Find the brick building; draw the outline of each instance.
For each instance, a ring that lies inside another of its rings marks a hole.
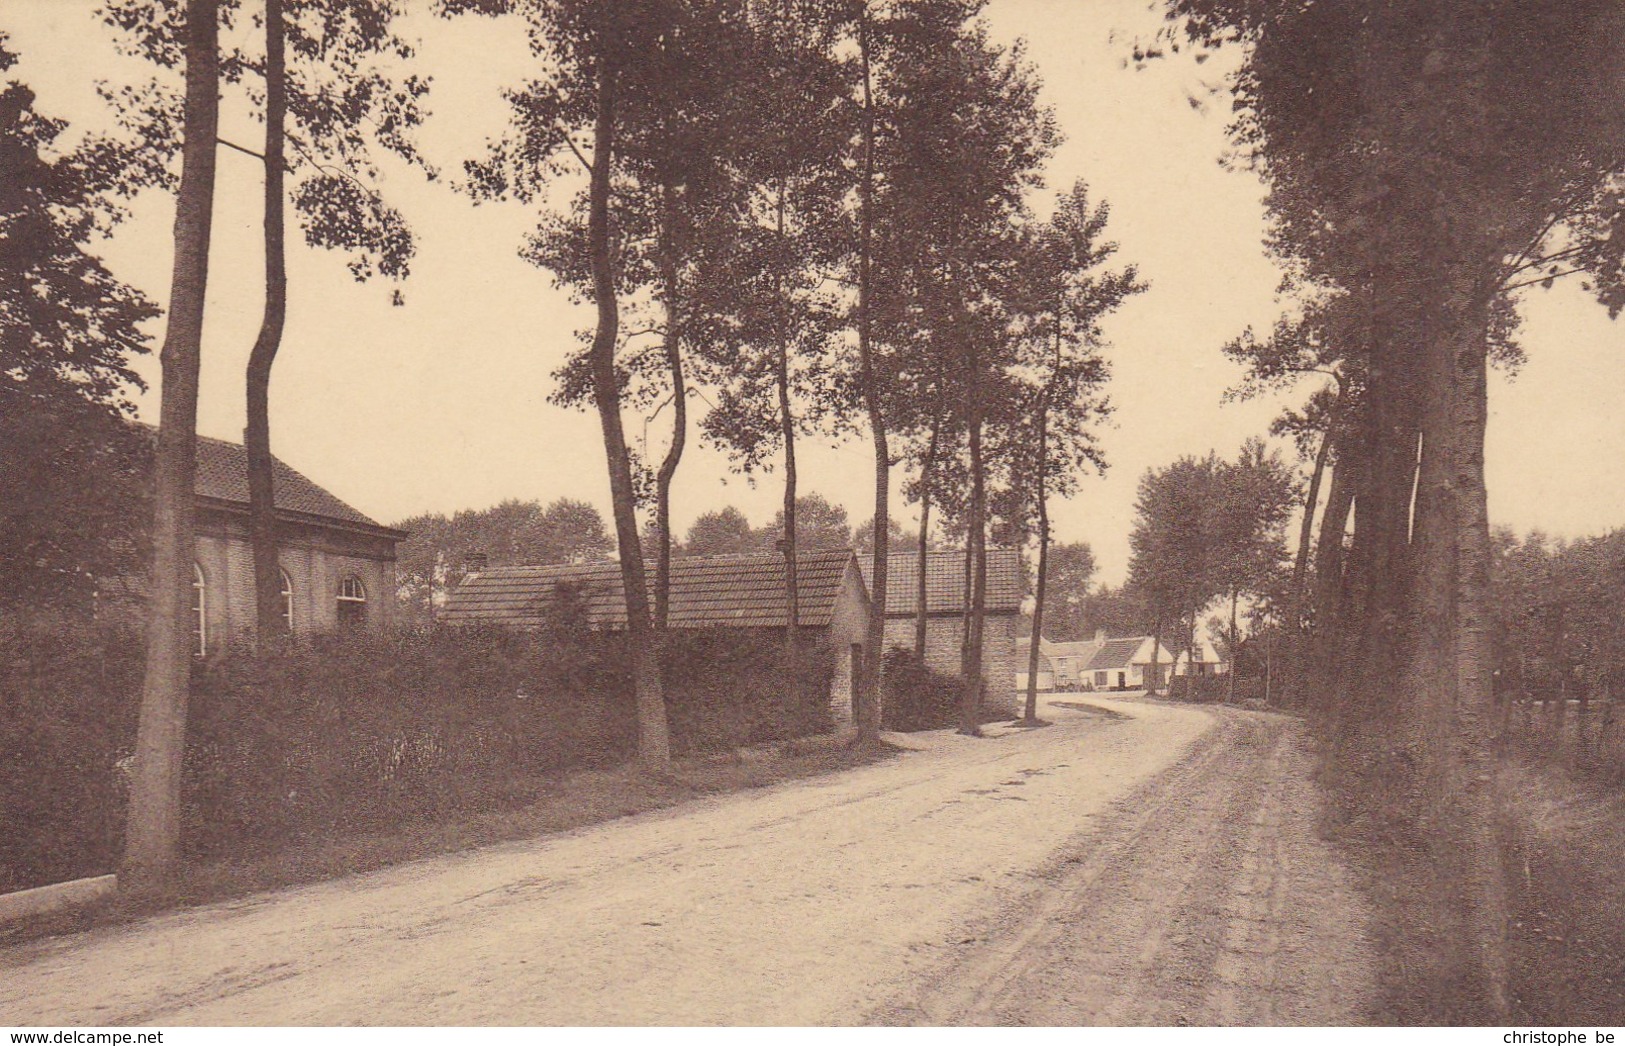
[[[440,613],[441,621],[465,624],[485,622],[512,627],[533,627],[545,618],[560,585],[569,585],[583,601],[589,626],[604,629],[624,628],[627,620],[620,563],[606,560],[579,564],[488,568],[471,573],[450,595]],[[786,624],[784,557],[779,552],[672,559],[667,626],[674,629],[737,628],[782,632]],[[829,694],[830,713],[837,727],[853,721],[854,666],[862,656],[869,602],[867,589],[852,550],[801,551],[797,556],[798,624],[802,634],[830,655],[834,669]]]
[[[394,619],[396,544],[407,536],[404,532],[380,525],[280,461],[275,461],[273,473],[284,613],[294,632],[329,630],[345,625],[384,628]],[[195,480],[196,501],[193,600],[193,631],[200,656],[219,650],[232,639],[253,630],[256,619],[252,547],[250,541],[246,450],[239,444],[199,436]]]
[[[984,702],[990,707],[1013,714],[1017,711],[1016,673],[1025,670],[1018,647],[1023,591],[1019,550],[1012,548],[989,548],[987,554],[983,655]],[[927,617],[925,663],[937,671],[955,675],[960,673],[966,607],[969,603],[966,579],[968,553],[961,551],[927,552],[925,589]],[[916,642],[916,622],[919,603],[919,552],[895,552],[888,555],[885,646],[912,650]],[[866,583],[872,578],[872,556],[860,557]]]

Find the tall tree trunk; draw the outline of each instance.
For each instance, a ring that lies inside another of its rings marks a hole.
[[[1039,547],[1035,588],[1035,601],[1028,659],[1028,683],[1023,720],[1030,726],[1037,724],[1037,681],[1046,591],[1048,553],[1050,540],[1046,483],[1047,461],[1047,421],[1048,407],[1040,407],[1036,501],[1039,525]]]
[[[600,66],[589,193],[589,247],[597,323],[591,349],[594,400],[599,415],[608,466],[634,684],[638,730],[638,761],[647,767],[660,768],[669,764],[669,742],[661,675],[660,652],[651,621],[645,570],[635,512],[635,490],[620,412],[620,396],[614,358],[619,320],[610,247],[609,202],[616,113],[616,71]]]
[[[1390,274],[1382,285],[1393,292],[1372,295],[1382,303],[1376,318],[1365,403],[1358,504],[1353,545],[1348,563],[1349,604],[1343,623],[1347,640],[1339,659],[1339,673],[1333,683],[1345,700],[1344,712],[1354,722],[1390,716],[1397,698],[1392,682],[1403,672],[1406,635],[1410,618],[1407,603],[1412,564],[1409,524],[1417,464],[1418,417],[1423,395],[1414,365],[1415,344],[1423,325],[1412,287]]]
[[[1294,562],[1289,601],[1289,623],[1295,635],[1301,631],[1311,553],[1313,545],[1314,523],[1323,477],[1327,468],[1336,425],[1337,408],[1334,404],[1331,418],[1318,448],[1305,498],[1304,515],[1301,523],[1297,553]],[[1336,403],[1341,403],[1341,393]]]
[[[775,305],[780,311],[777,327],[777,352],[775,364],[781,434],[784,450],[785,487],[783,497],[783,544],[786,610],[785,656],[787,673],[786,686],[793,700],[799,698],[798,641],[799,615],[799,597],[796,522],[797,473],[795,438],[795,426],[790,387],[790,332],[787,320],[788,304],[784,298],[782,274],[789,253],[785,233],[785,188],[781,181],[777,209],[777,237],[780,250],[779,275],[775,277]],[[860,709],[854,708],[854,720],[861,720]]]
[[[1239,591],[1233,587],[1230,594],[1229,635],[1229,665],[1227,685],[1227,702],[1234,704],[1236,693],[1236,679],[1239,663],[1240,642],[1237,615]]]
[[[173,234],[174,254],[168,323],[160,359],[162,371],[160,422],[155,464],[155,491],[145,668],[122,868],[126,883],[139,887],[157,883],[179,860],[181,782],[192,650],[189,610],[193,572],[197,394],[214,193],[219,81],[218,18],[216,0],[188,0],[186,11],[185,80],[182,169]]]
[[[1490,741],[1493,718],[1487,603],[1489,545],[1483,493],[1484,363],[1487,304],[1475,299],[1479,284],[1471,272],[1450,274],[1442,281],[1441,299],[1448,304],[1426,349],[1428,389],[1415,537],[1417,564],[1413,598],[1418,621],[1410,651],[1410,680],[1414,688],[1414,738],[1423,755],[1424,788],[1439,828],[1434,839],[1435,856],[1446,877],[1463,887],[1462,928],[1492,1019],[1507,1012],[1507,964],[1505,939],[1507,908]]]
[[[261,636],[275,635],[289,628],[283,600],[275,515],[273,464],[268,418],[271,371],[283,336],[287,304],[285,233],[284,155],[286,96],[285,35],[282,0],[265,0],[266,66],[266,125],[264,149],[264,211],[265,299],[261,326],[248,362],[246,379],[247,407],[245,438],[248,476],[250,529],[254,572],[257,633]]]
[[[1339,411],[1343,396],[1340,383],[1338,397],[1333,406],[1316,455],[1306,496],[1298,543],[1286,608],[1288,675],[1296,678],[1289,686],[1287,702],[1303,708],[1303,692],[1308,681],[1307,667],[1311,646],[1311,639],[1307,623],[1309,616],[1309,570],[1313,545],[1314,525],[1320,490],[1329,463]],[[1266,664],[1266,702],[1268,698],[1271,664]]]
[[[670,490],[685,449],[686,437],[686,386],[682,356],[680,295],[677,252],[675,241],[677,220],[674,187],[663,185],[659,261],[665,317],[664,344],[674,410],[672,439],[656,476],[656,528],[658,544],[654,593],[654,629],[663,636],[669,625],[671,554],[671,533]]]
[[[1148,683],[1148,691],[1154,695],[1158,692],[1160,670],[1161,632],[1163,625],[1163,621],[1160,615],[1154,620],[1153,635],[1153,649],[1150,669],[1151,677]],[[1170,666],[1170,676],[1172,676],[1172,666]]]
[[[860,220],[858,302],[858,341],[863,401],[870,426],[874,452],[874,550],[866,647],[856,712],[859,742],[877,739],[882,717],[882,673],[888,576],[890,455],[878,373],[872,342],[872,262],[875,124],[872,91],[869,14],[866,0],[859,14],[858,34],[862,77],[862,149],[860,187]]]
[[[967,528],[964,544],[964,557],[962,575],[960,636],[960,671],[962,679],[969,672],[969,662],[974,565],[971,539]]]
[[[1462,749],[1460,778],[1450,794],[1466,804],[1466,845],[1460,852],[1469,860],[1465,878],[1469,896],[1469,932],[1474,939],[1486,1000],[1493,1018],[1505,1021],[1509,1002],[1509,963],[1506,937],[1510,910],[1502,860],[1503,845],[1499,809],[1494,787],[1497,719],[1495,712],[1491,545],[1484,466],[1487,397],[1488,301],[1477,297],[1468,299],[1461,339],[1450,355],[1455,367],[1450,425],[1455,534],[1455,699],[1453,703],[1455,736]],[[1469,285],[1476,291],[1482,281]]]
[[[1337,668],[1346,648],[1345,626],[1348,592],[1345,580],[1345,558],[1344,541],[1357,490],[1362,485],[1356,475],[1360,468],[1360,450],[1345,434],[1338,441],[1326,506],[1319,529],[1313,563],[1313,631],[1307,671],[1300,671],[1300,682],[1293,685],[1308,688],[1308,693],[1300,698],[1323,725],[1335,710]]]
[[[928,610],[928,582],[929,528],[934,476],[942,420],[941,414],[934,416],[926,455],[922,465],[921,486],[921,518],[916,569],[916,590],[917,600],[915,626],[915,648],[917,659],[924,665],[927,654]]]
[[[969,462],[971,474],[971,493],[968,517],[969,546],[972,574],[966,641],[966,662],[962,692],[960,733],[981,736],[978,720],[981,702],[983,645],[986,585],[986,506],[982,432],[980,354],[972,347],[969,353],[967,376]]]

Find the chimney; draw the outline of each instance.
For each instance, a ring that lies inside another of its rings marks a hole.
[[[484,552],[471,552],[465,555],[464,564],[465,573],[474,574],[484,571],[487,567],[488,557]]]
[[[1107,635],[1106,630],[1102,629],[1097,629],[1094,639],[1096,644],[1104,644],[1107,639]]]

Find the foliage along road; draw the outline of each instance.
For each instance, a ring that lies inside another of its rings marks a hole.
[[[918,750],[862,769],[701,802],[548,838],[474,851],[0,952],[0,1023],[17,1025],[544,1024],[1343,1024],[1359,1022],[1372,979],[1363,908],[1336,856],[1313,833],[1317,802],[1297,725],[1281,716],[1146,702],[1060,699],[1045,710],[1055,726],[974,740],[940,732],[901,739]]]

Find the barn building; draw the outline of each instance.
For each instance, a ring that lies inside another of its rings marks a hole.
[[[554,605],[561,586],[569,586],[581,600],[588,624],[595,629],[621,629],[627,622],[620,563],[606,560],[579,564],[488,568],[471,573],[450,595],[439,616],[447,623],[488,623],[522,628],[540,625]],[[743,628],[782,631],[786,626],[785,558],[776,552],[672,559],[667,626],[674,629]],[[852,723],[856,665],[862,662],[869,602],[868,591],[852,550],[800,551],[797,556],[798,623],[802,634],[830,656],[834,670],[828,698],[831,716],[837,727]]]
[[[984,705],[1013,715],[1017,711],[1016,672],[1026,670],[1018,648],[1023,592],[1019,550],[1012,548],[989,548],[987,554],[983,657]],[[960,673],[966,609],[969,603],[966,581],[968,553],[963,551],[935,551],[927,553],[925,591],[927,618],[925,661],[932,669],[956,676]],[[886,604],[885,648],[914,649],[919,598],[919,552],[895,552],[888,554],[888,580]],[[872,556],[860,557],[865,581],[872,579]]]

